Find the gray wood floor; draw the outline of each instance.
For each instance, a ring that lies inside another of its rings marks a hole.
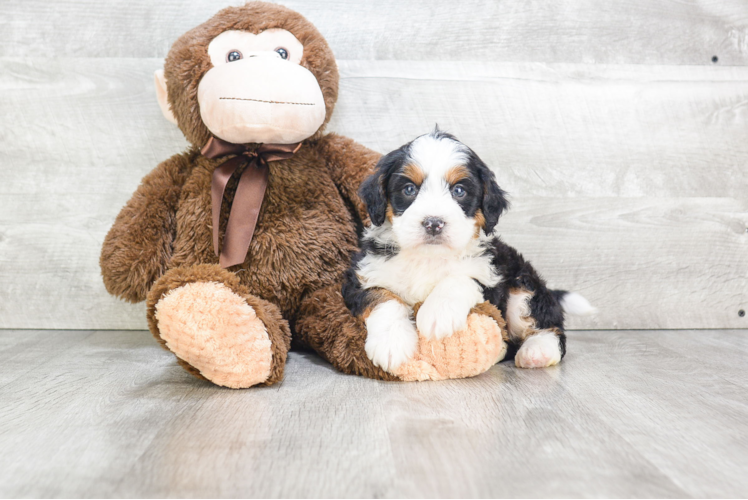
[[[571,332],[569,355],[560,366],[538,371],[519,370],[505,362],[474,379],[433,383],[387,383],[339,374],[313,354],[293,353],[283,384],[240,392],[218,388],[191,378],[143,331],[24,331],[0,330],[0,497],[188,496],[193,497],[269,496],[396,497],[500,496],[709,497],[748,495],[748,378],[744,374],[748,345],[748,330]]]

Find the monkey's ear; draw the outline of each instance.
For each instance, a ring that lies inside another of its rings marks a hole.
[[[154,80],[158,103],[163,114],[166,119],[175,125],[177,125],[177,120],[172,112],[168,101],[168,97],[166,81],[163,68],[155,71],[154,76]]]

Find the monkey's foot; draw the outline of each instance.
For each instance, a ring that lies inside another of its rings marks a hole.
[[[406,381],[438,380],[471,377],[481,374],[503,359],[507,350],[505,339],[505,323],[498,310],[487,302],[474,307],[468,317],[466,328],[442,339],[426,339],[420,335],[416,354],[408,361],[400,366],[393,374]]]
[[[272,344],[265,324],[259,319],[255,310],[243,297],[237,294],[223,283],[198,281],[185,284],[166,293],[154,306],[159,335],[167,347],[179,358],[198,370],[203,377],[218,385],[233,388],[245,388],[266,382],[270,376],[273,358]]]

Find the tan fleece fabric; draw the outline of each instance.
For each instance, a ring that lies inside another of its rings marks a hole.
[[[191,267],[179,267],[171,269],[155,282],[148,294],[147,301],[147,317],[150,330],[159,343],[168,350],[165,340],[161,337],[156,312],[156,306],[167,293],[188,283],[205,282],[211,282],[220,283],[245,300],[265,326],[272,345],[272,363],[270,376],[262,385],[269,385],[282,380],[287,355],[291,341],[291,335],[288,323],[282,316],[277,306],[250,293],[246,286],[240,284],[239,276],[222,268],[218,265],[202,264]],[[191,374],[199,378],[206,379],[199,370],[177,356],[177,362]]]
[[[438,380],[473,377],[482,373],[504,358],[507,348],[505,340],[505,324],[499,312],[488,303],[484,303],[473,309],[468,317],[467,328],[448,337],[438,340],[419,337],[419,346],[414,358],[402,365],[394,372],[401,380],[410,381]]]
[[[212,282],[193,282],[171,290],[158,301],[155,314],[161,337],[172,352],[198,370],[207,379],[218,385],[233,388],[249,387],[265,382],[270,375],[272,360],[272,349],[271,342],[264,324],[257,316],[255,311],[245,300],[222,283]]]
[[[324,97],[317,81],[312,73],[304,67],[275,57],[256,56],[211,68],[203,77],[198,86],[198,100],[202,121],[212,134],[226,141],[238,144],[256,143],[275,144],[292,144],[302,141],[315,134],[325,120],[326,111]]]

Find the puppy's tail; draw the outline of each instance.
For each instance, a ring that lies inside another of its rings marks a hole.
[[[596,313],[597,309],[591,305],[589,301],[579,293],[562,290],[552,290],[551,292],[563,309],[566,314],[585,316],[591,315]]]

